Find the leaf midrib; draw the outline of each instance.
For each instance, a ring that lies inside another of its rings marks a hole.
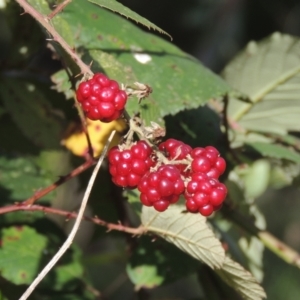
[[[212,249],[216,247],[218,248],[218,245],[213,245],[213,248],[205,247],[204,246],[192,241],[193,240],[188,239],[181,235],[178,235],[174,233],[165,230],[161,230],[156,227],[148,226],[147,225],[147,230],[154,232],[163,236],[169,237],[180,240],[192,245],[197,246],[202,249],[210,251],[217,254],[218,256],[222,256],[223,255],[219,252],[211,251]],[[209,236],[210,237],[206,237],[203,239],[208,238],[213,238]]]
[[[250,96],[251,101],[252,99],[252,104],[247,104],[240,109],[232,118],[232,119],[236,121],[240,121],[243,116],[248,113],[251,108],[256,104],[263,99],[265,95],[266,95],[272,91],[281,84],[282,84],[287,81],[298,73],[300,72],[300,67],[297,67],[284,75],[277,80],[272,83],[271,83],[264,88],[262,89],[252,96]]]

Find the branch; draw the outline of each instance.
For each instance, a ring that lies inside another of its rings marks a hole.
[[[105,146],[96,166],[92,174],[90,179],[86,190],[77,216],[73,227],[68,237],[62,246],[48,264],[44,268],[41,272],[31,284],[19,300],[26,300],[31,294],[35,288],[48,273],[55,265],[71,245],[76,234],[79,228],[87,203],[92,188],[97,175],[103,161],[105,157],[106,153],[116,131],[114,130],[111,134]]]
[[[29,206],[22,203],[18,203],[13,205],[2,207],[0,209],[0,215],[3,214],[12,212],[17,211],[41,211],[45,213],[60,215],[66,217],[66,219],[75,219],[78,215],[78,213],[74,212],[65,211],[60,209],[38,205],[33,205]],[[121,224],[116,224],[107,222],[96,217],[92,218],[93,217],[83,216],[82,219],[88,221],[93,222],[94,224],[106,227],[109,231],[114,230],[134,235],[142,235],[145,231],[143,226],[136,228],[128,227]]]
[[[55,41],[60,44],[75,62],[81,70],[82,74],[86,74],[93,75],[93,73],[88,65],[86,65],[76,53],[60,35],[50,23],[48,17],[43,15],[33,8],[30,4],[25,1],[27,0],[16,0],[23,9],[24,9],[25,13],[28,13],[44,27],[52,37],[54,41]]]
[[[65,1],[56,6],[56,8],[46,17],[49,19],[51,19],[64,9],[72,0],[65,0]]]
[[[223,211],[225,216],[232,221],[249,233],[258,237],[261,241],[267,248],[286,262],[299,268],[300,268],[300,254],[296,251],[278,239],[267,231],[261,230],[254,225],[252,221],[238,212],[230,209],[228,205],[224,205]]]

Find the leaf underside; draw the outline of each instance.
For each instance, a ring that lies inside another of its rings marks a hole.
[[[240,265],[232,260],[228,257],[226,257],[223,266],[221,270],[216,270],[216,273],[230,286],[240,293],[244,299],[251,300],[260,300],[267,297],[263,289],[257,282],[253,276]]]
[[[168,210],[164,212],[157,212],[153,207],[143,207],[141,217],[142,223],[147,230],[160,236],[169,242],[175,245],[180,249],[195,258],[205,263],[214,269],[217,268],[221,268],[225,257],[224,250],[219,240],[214,235],[212,231],[206,223],[206,218],[197,214],[183,213],[183,206],[176,205],[168,208]]]
[[[232,146],[235,146],[245,142],[271,142],[271,138],[262,136],[265,134],[279,134],[284,135],[291,131],[296,131],[300,130],[299,116],[300,112],[300,42],[299,38],[275,32],[272,36],[258,43],[254,42],[250,42],[246,48],[233,61],[228,64],[223,73],[223,78],[236,89],[245,94],[251,99],[252,103],[246,103],[233,98],[230,99],[228,107],[228,116],[233,132],[234,130]]]

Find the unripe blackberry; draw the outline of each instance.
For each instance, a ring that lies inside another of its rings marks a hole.
[[[144,141],[139,141],[129,149],[121,150],[118,146],[111,148],[108,154],[109,166],[109,171],[112,176],[112,179],[115,184],[121,187],[125,187],[134,188],[138,185],[141,179],[149,170],[155,163],[151,156],[152,156],[152,150],[150,146]]]
[[[188,183],[186,187],[185,195],[186,203],[187,210],[191,212],[200,212],[202,215],[207,216],[211,215],[214,211],[219,209],[224,201],[226,197],[227,193],[227,189],[225,185],[221,183],[215,178],[210,178],[207,174],[198,172],[192,174],[191,179]]]
[[[77,99],[85,113],[88,118],[92,120],[99,120],[103,122],[110,122],[119,118],[122,114],[127,101],[127,93],[119,88],[119,84],[115,81],[110,79],[101,73],[96,73],[91,79],[80,83],[76,92]]]

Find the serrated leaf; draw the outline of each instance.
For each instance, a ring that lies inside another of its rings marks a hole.
[[[5,107],[10,114],[13,120],[25,136],[31,140],[36,145],[40,147],[53,149],[60,147],[60,137],[62,129],[61,124],[61,118],[54,111],[45,97],[42,91],[38,89],[37,85],[29,81],[25,80],[9,78],[1,78],[0,87],[0,96],[1,96]]]
[[[300,59],[299,55],[300,47],[300,42],[299,38],[284,34],[276,33],[270,37],[258,43],[254,42],[250,42],[246,48],[231,62],[225,68],[223,75],[226,81],[241,92],[247,94],[253,103],[249,104],[235,99],[230,99],[228,107],[228,115],[234,127],[236,137],[234,142],[241,141],[248,141],[248,134],[252,132],[284,134],[291,130],[300,131],[299,115],[300,111]]]
[[[264,156],[269,157],[271,157],[279,159],[286,159],[292,161],[296,163],[300,163],[300,154],[286,147],[280,145],[263,143],[256,142],[254,143],[248,143],[246,144],[253,148]]]
[[[47,246],[47,238],[44,236],[39,234],[32,228],[25,226],[13,227],[2,229],[2,245],[0,249],[0,266],[1,276],[10,281],[16,284],[28,284],[32,282],[39,270],[40,261],[43,255],[43,251]]]
[[[228,257],[225,257],[225,260],[221,270],[216,270],[216,272],[226,283],[237,291],[244,299],[249,300],[260,300],[267,297],[263,289],[257,282],[250,272],[246,271],[242,266],[232,260]]]
[[[212,231],[206,223],[206,218],[199,214],[183,213],[184,207],[177,205],[169,207],[165,212],[157,212],[153,207],[143,207],[141,218],[143,226],[150,232],[152,232],[162,237],[167,241],[175,245],[180,249],[195,258],[207,264],[212,268],[221,268],[225,255],[224,250],[219,240],[214,235]]]
[[[128,101],[126,108],[130,114],[140,110],[145,121],[162,121],[161,117],[170,114],[174,114],[187,108],[195,108],[206,103],[211,98],[216,98],[231,92],[232,88],[219,77],[204,67],[199,61],[183,52],[175,46],[152,34],[146,33],[125,19],[104,9],[95,10],[95,5],[85,0],[77,0],[70,3],[64,11],[55,17],[52,21],[55,28],[71,46],[86,53],[85,61],[88,65],[93,61],[92,67],[94,71],[105,71],[108,75],[122,83],[132,85],[135,80],[149,85],[153,88],[153,92],[149,98],[143,102],[140,108],[135,100]],[[49,11],[43,0],[29,0],[34,5],[43,7],[42,12],[47,15]]]
[[[157,26],[138,14],[131,10],[127,7],[116,1],[108,0],[87,0],[90,2],[100,6],[108,9],[114,12],[116,12],[143,25],[147,27],[149,29],[151,28],[163,34],[168,35],[171,39],[171,36],[166,32]]]

